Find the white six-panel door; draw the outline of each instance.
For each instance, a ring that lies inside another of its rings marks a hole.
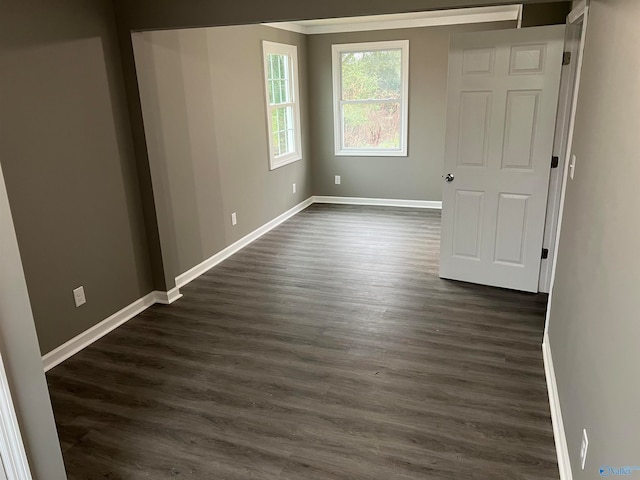
[[[563,50],[564,25],[454,35],[450,46],[442,228],[440,277],[533,292],[537,292],[549,179]]]

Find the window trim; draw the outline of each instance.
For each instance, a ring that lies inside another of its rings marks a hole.
[[[367,42],[362,43],[332,44],[333,105],[334,143],[336,156],[380,156],[385,157],[408,156],[408,132],[409,68],[409,40],[399,40],[395,41]],[[341,100],[342,88],[342,72],[340,55],[344,52],[401,49],[401,97],[400,105],[401,109],[400,122],[400,149],[377,149],[347,148],[343,147],[344,118],[342,114],[342,106],[345,101]]]
[[[302,159],[301,123],[300,114],[299,76],[298,63],[297,46],[293,45],[273,42],[264,40],[262,43],[263,51],[263,68],[264,84],[265,106],[265,114],[267,123],[269,166],[270,170],[274,170],[281,167]],[[267,59],[269,54],[280,55],[287,55],[290,59],[289,68],[291,95],[291,101],[287,104],[292,106],[294,121],[294,136],[295,148],[292,152],[276,157],[273,148],[273,136],[271,116],[271,112],[274,107],[270,104],[269,99],[268,68]]]

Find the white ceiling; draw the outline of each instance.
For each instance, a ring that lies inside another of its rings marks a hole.
[[[295,21],[291,22],[265,23],[264,25],[305,34],[318,34],[406,28],[501,21],[510,21],[519,20],[522,12],[522,5],[514,5],[430,11],[382,15]]]

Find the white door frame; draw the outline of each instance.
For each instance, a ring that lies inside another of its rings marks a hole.
[[[584,43],[584,36],[582,35],[576,39],[575,46],[565,46],[565,50],[570,52],[572,56],[570,64],[563,67],[560,95],[558,103],[558,113],[556,121],[556,135],[554,141],[553,155],[559,159],[558,168],[551,169],[543,248],[547,249],[549,256],[541,262],[538,291],[546,293],[550,293],[552,270],[555,260],[556,236],[559,224],[560,203],[563,187],[565,158],[568,157],[570,132],[573,127],[572,118],[575,114],[573,101],[577,93],[581,54]],[[584,2],[570,13],[567,20],[568,27],[583,23],[584,13],[587,7]],[[584,24],[581,33],[585,31]]]
[[[26,453],[21,435],[15,410],[9,388],[9,384],[1,354],[0,356],[0,455],[1,461],[0,466],[3,470],[7,480],[32,480],[32,475],[30,470]]]
[[[0,164],[0,257],[3,263],[0,272],[0,467],[8,480],[32,480],[35,476],[41,479],[66,480],[66,474],[40,355],[34,321],[2,169]]]
[[[574,88],[572,93],[570,114],[566,140],[566,149],[561,187],[560,198],[557,207],[557,225],[555,233],[555,241],[552,253],[549,286],[549,296],[547,306],[544,335],[548,333],[551,306],[557,263],[557,259],[566,192],[568,173],[569,160],[572,153],[575,122],[581,75],[583,61],[589,9],[588,0],[582,0],[570,13],[567,18],[567,25],[576,25],[582,23],[582,28],[580,42],[578,48],[578,58],[577,58]]]
[[[32,480],[32,477],[12,398],[10,391],[9,382],[5,368],[5,361],[1,351],[0,359],[0,467],[8,480]],[[0,168],[0,228],[4,234],[0,240],[0,256],[3,260],[3,266],[12,260],[16,261],[15,254],[20,262],[17,245],[13,245],[15,241],[15,232],[10,210],[1,165]]]

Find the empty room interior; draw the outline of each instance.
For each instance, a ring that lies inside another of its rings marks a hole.
[[[8,0],[0,8],[0,480],[259,479],[459,479],[586,480],[612,476],[640,477],[640,328],[637,293],[640,283],[640,257],[624,253],[640,244],[639,159],[640,2],[635,0],[509,1],[453,0],[279,2],[198,0]]]

